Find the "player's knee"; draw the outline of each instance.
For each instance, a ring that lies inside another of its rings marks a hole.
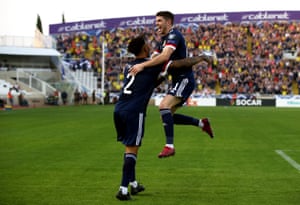
[[[163,101],[162,101],[159,106],[159,109],[170,109],[170,105],[167,103]]]
[[[160,109],[170,109],[171,107],[170,103],[171,101],[167,95],[165,98],[164,97],[160,103],[159,108]]]

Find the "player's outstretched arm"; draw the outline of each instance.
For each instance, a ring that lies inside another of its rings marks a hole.
[[[163,70],[161,74],[160,75],[162,76],[166,76],[169,68],[174,69],[180,69],[189,68],[198,63],[202,61],[206,61],[208,63],[212,65],[214,60],[217,58],[215,53],[210,51],[206,51],[204,52],[203,52],[198,56],[193,57],[189,58],[181,59],[179,60],[169,61],[163,66]]]
[[[206,61],[208,63],[212,63],[212,57],[203,55],[199,56],[188,58],[177,60],[173,61],[169,66],[169,68],[174,69],[176,69],[190,67],[202,61]]]

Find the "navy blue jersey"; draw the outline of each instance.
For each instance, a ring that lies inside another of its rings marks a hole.
[[[124,71],[124,83],[121,94],[118,101],[115,106],[115,111],[124,110],[128,111],[145,113],[150,98],[155,87],[155,83],[156,83],[158,76],[162,69],[161,65],[145,69],[134,76],[129,75],[129,70],[133,65],[141,63],[148,59],[138,59],[126,65]]]
[[[184,37],[183,36],[177,29],[173,28],[174,29],[171,29],[167,35],[163,36],[160,43],[155,51],[157,53],[161,53],[164,48],[166,47],[170,47],[175,50],[174,51],[171,56],[170,59],[170,60],[174,60],[183,59],[187,57],[187,50]],[[192,67],[189,69],[174,69],[169,70],[169,74],[170,74],[174,77],[178,76],[183,74],[192,72]]]

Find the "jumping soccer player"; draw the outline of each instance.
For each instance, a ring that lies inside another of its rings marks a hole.
[[[192,117],[180,114],[174,114],[177,109],[185,103],[192,93],[195,87],[195,81],[192,66],[187,69],[174,69],[169,72],[172,77],[172,87],[168,92],[159,105],[160,113],[164,128],[166,140],[166,144],[158,156],[160,158],[172,156],[175,154],[174,141],[174,124],[189,125],[198,126],[212,138],[214,137],[208,118],[200,119],[200,120]],[[168,11],[161,11],[156,14],[156,28],[157,32],[161,37],[161,41],[158,47],[154,53],[152,59],[136,65],[132,67],[131,72],[134,74],[138,73],[146,67],[151,67],[165,62],[169,60],[173,60],[186,58],[187,54],[187,50],[184,38],[182,34],[177,29],[173,27],[174,15]]]

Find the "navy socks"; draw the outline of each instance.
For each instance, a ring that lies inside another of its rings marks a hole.
[[[123,169],[123,173],[122,177],[121,186],[126,187],[130,184],[128,183],[131,182],[135,181],[135,170],[136,160],[137,156],[135,154],[131,153],[125,153],[124,160]]]
[[[188,125],[192,125],[197,126],[199,125],[199,119],[198,119],[188,116],[180,114],[174,114],[173,117],[174,124]]]
[[[173,144],[174,142],[174,123],[172,114],[170,109],[160,109],[160,113],[162,120],[164,128],[166,139],[166,144]]]

